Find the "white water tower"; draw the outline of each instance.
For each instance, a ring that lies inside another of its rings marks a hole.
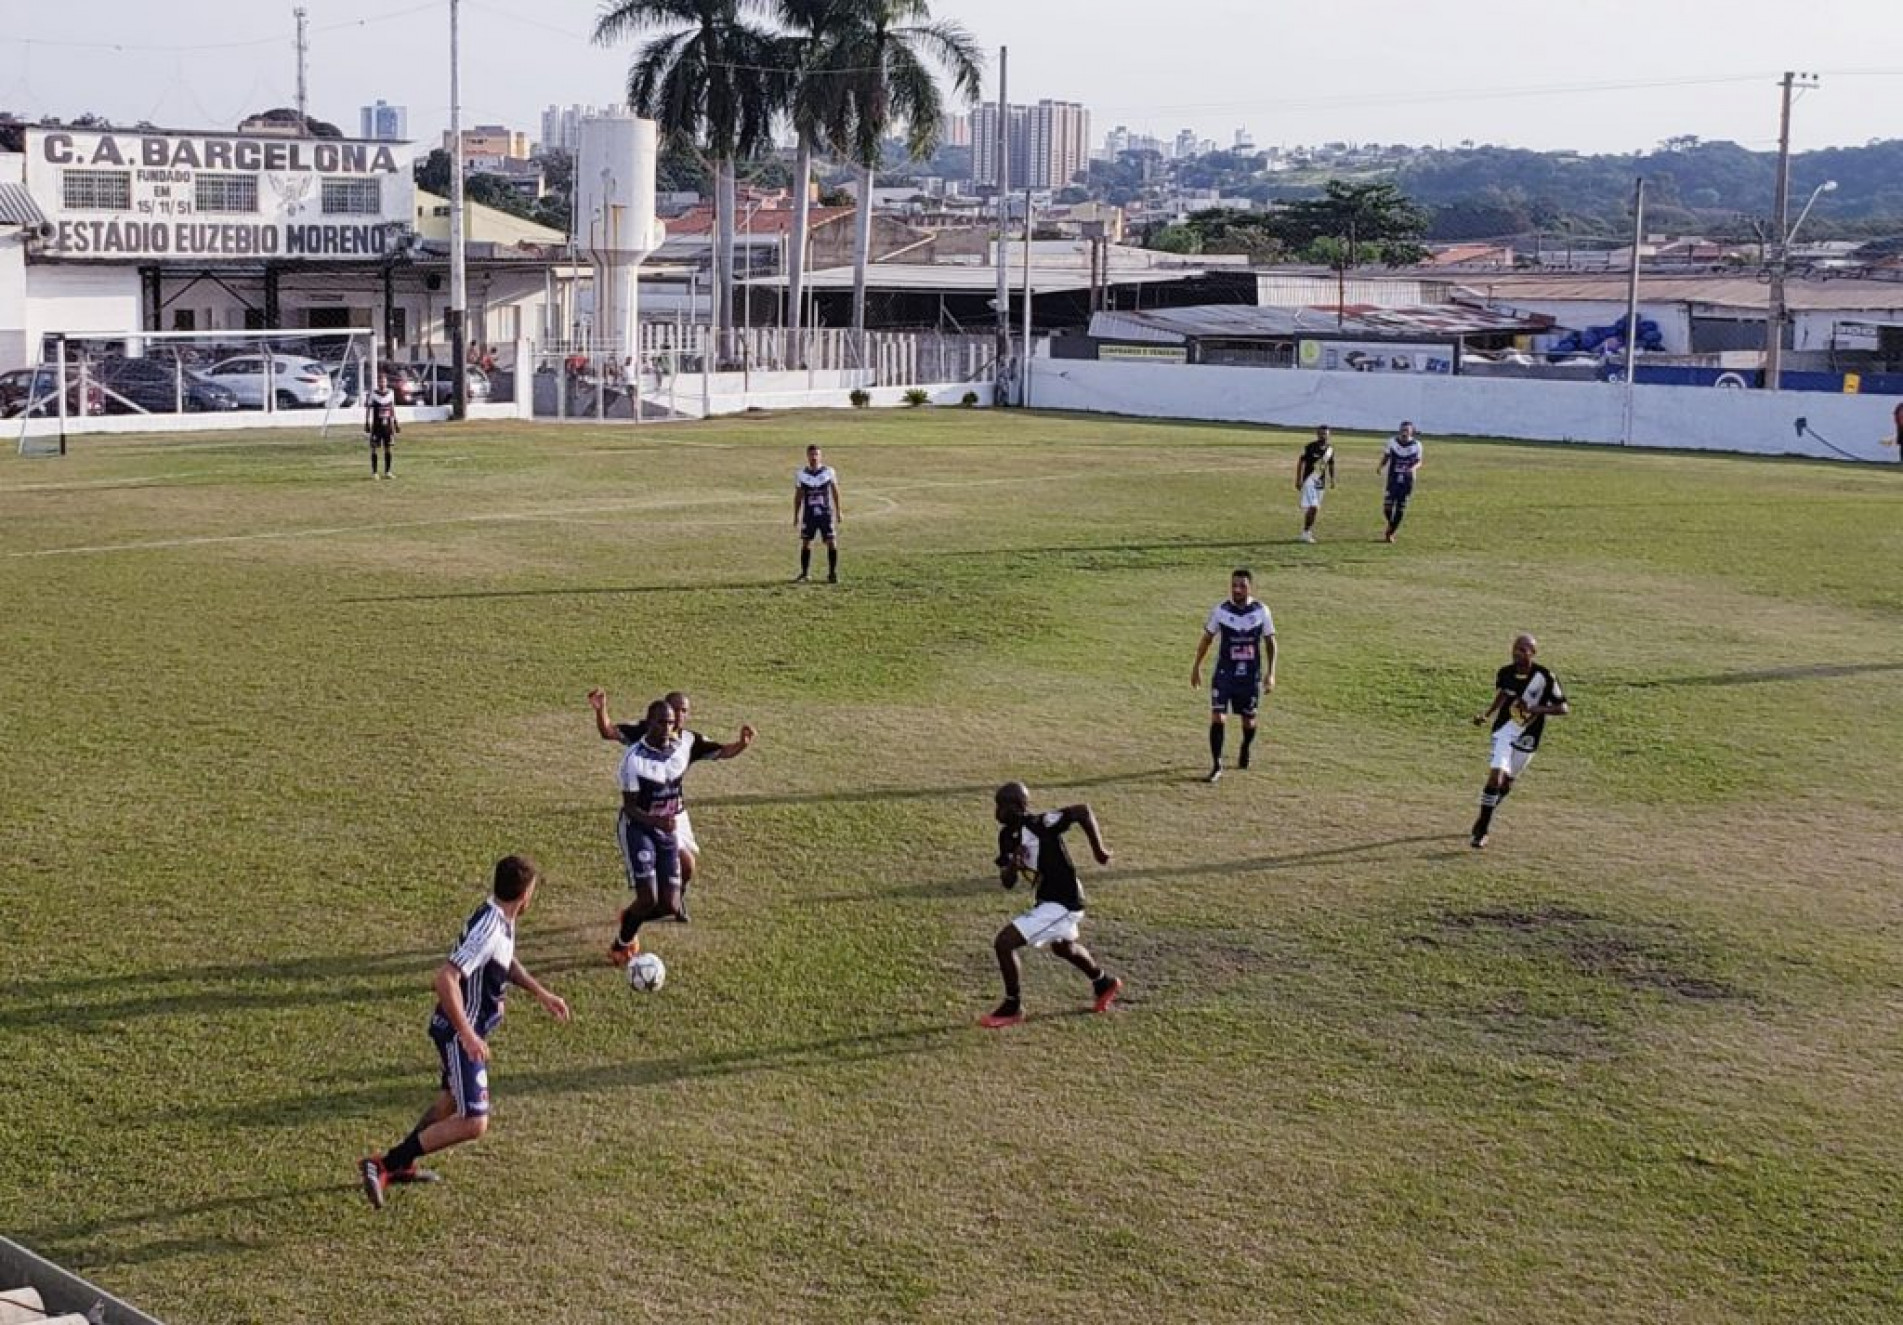
[[[657,155],[657,125],[622,109],[581,119],[574,168],[574,243],[578,252],[586,254],[594,272],[593,339],[598,351],[612,347],[621,356],[637,354],[637,277],[640,264],[664,239],[665,229],[655,216],[655,179]]]

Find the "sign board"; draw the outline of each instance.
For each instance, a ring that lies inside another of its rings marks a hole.
[[[1303,339],[1298,344],[1297,364],[1299,368],[1338,371],[1448,375],[1454,373],[1455,347],[1452,343],[1434,344]]]
[[[1852,322],[1839,322],[1834,324],[1832,342],[1833,348],[1846,351],[1879,352],[1881,347],[1881,328],[1877,325]]]
[[[48,221],[35,246],[37,254],[64,259],[217,261],[380,259],[394,244],[396,226],[413,224],[414,186],[411,171],[389,143],[326,139],[174,134],[35,128],[26,133],[26,186]]]
[[[1097,358],[1101,361],[1137,361],[1178,364],[1187,364],[1187,348],[1183,346],[1161,345],[1099,344]]]

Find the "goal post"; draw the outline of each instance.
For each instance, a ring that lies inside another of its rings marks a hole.
[[[73,439],[82,434],[133,431],[196,431],[213,426],[311,427],[323,434],[361,408],[364,396],[375,387],[380,372],[378,334],[370,327],[287,330],[66,333],[45,336],[35,365],[0,381],[21,380],[21,387],[0,393],[0,411],[17,429],[21,455],[63,455]]]

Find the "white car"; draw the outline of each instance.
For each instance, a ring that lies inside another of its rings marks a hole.
[[[334,389],[331,377],[319,362],[302,356],[251,354],[226,359],[212,366],[204,375],[212,381],[229,389],[244,408],[263,408],[266,400],[267,370],[273,389],[274,404],[279,408],[322,407],[331,401]]]

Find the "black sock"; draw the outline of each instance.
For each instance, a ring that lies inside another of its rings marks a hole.
[[[622,911],[616,946],[627,947],[633,942],[646,917],[637,917],[632,906]]]
[[[1250,760],[1251,748],[1256,736],[1256,729],[1252,727],[1245,727],[1242,736],[1239,758],[1240,767],[1248,767]]]
[[[1225,739],[1225,724],[1212,722],[1209,728],[1209,745],[1213,765],[1219,765],[1222,757]]]
[[[838,563],[838,552],[837,548],[833,546],[828,546],[827,553],[829,574],[836,576]]]
[[[372,448],[370,454],[370,467],[372,475],[375,476],[378,472],[378,455],[376,449]]]
[[[1390,517],[1390,530],[1398,530],[1404,518],[1406,506],[1404,502],[1396,502]]]
[[[1483,836],[1489,831],[1491,820],[1500,803],[1506,798],[1508,788],[1495,789],[1489,786],[1484,788],[1480,798],[1480,810],[1473,827],[1471,835],[1477,838]]]
[[[1091,977],[1093,992],[1102,993],[1114,980],[1105,969],[1099,967],[1096,975]]]
[[[420,1137],[422,1128],[420,1124],[402,1141],[385,1154],[382,1161],[386,1172],[400,1172],[408,1169],[414,1165],[424,1152]]]
[[[811,548],[802,546],[800,553],[800,574],[803,576],[807,575],[810,569],[811,555]]]

